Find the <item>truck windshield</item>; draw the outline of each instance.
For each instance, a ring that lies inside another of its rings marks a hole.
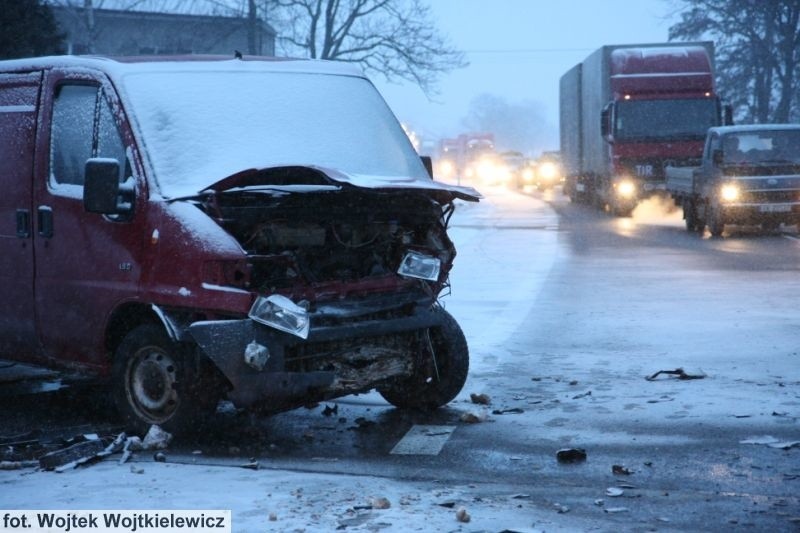
[[[214,71],[197,67],[191,71],[152,71],[127,73],[123,79],[123,91],[132,104],[133,113],[162,194],[168,197],[191,196],[220,180],[242,170],[287,165],[314,165],[362,176],[380,176],[383,182],[396,177],[398,181],[429,179],[419,158],[396,119],[375,88],[365,79],[353,76],[294,72],[256,71]]]
[[[633,100],[617,102],[614,137],[618,140],[634,141],[639,140],[704,139],[709,127],[719,125],[719,113],[716,99],[711,98],[695,99]]]
[[[723,161],[730,164],[759,164],[763,163],[790,164],[800,164],[800,129],[775,129],[771,130],[737,132],[727,134],[722,137]]]

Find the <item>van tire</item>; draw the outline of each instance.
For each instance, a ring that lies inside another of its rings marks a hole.
[[[204,385],[198,371],[192,371],[193,350],[172,341],[161,326],[146,324],[132,329],[123,339],[116,352],[112,366],[112,375],[114,399],[126,427],[138,434],[144,435],[151,425],[158,425],[167,432],[177,434],[186,433],[198,426],[205,416],[213,412],[219,399],[215,392],[215,388]]]
[[[417,367],[413,376],[395,381],[386,387],[378,389],[382,397],[396,407],[404,409],[418,409],[433,410],[447,404],[457,396],[466,382],[469,366],[469,356],[467,343],[462,330],[454,318],[445,309],[437,308],[436,311],[442,315],[442,325],[429,328],[429,338],[435,355],[436,369],[424,362]],[[438,370],[439,379],[435,378]]]

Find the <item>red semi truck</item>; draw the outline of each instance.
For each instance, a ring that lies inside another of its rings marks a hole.
[[[560,135],[562,162],[565,174],[565,192],[573,201],[591,203],[623,216],[629,215],[641,199],[664,190],[666,166],[687,166],[699,164],[707,128],[730,122],[730,107],[722,104],[714,89],[713,42],[604,45],[564,74],[560,80]]]

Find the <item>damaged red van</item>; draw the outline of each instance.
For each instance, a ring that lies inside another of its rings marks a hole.
[[[303,60],[195,58],[117,59],[68,56],[0,61],[0,358],[76,371],[111,384],[119,410],[129,426],[140,431],[155,423],[172,432],[191,428],[224,397],[240,407],[277,411],[375,388],[395,407],[438,408],[460,392],[468,372],[468,348],[458,324],[438,303],[456,253],[446,231],[456,200],[479,201],[478,192],[433,181],[377,89],[359,72],[342,64]]]

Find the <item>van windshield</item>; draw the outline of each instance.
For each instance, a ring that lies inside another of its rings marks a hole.
[[[193,195],[218,181],[242,170],[289,165],[312,165],[329,168],[362,177],[376,176],[385,181],[430,180],[419,158],[398,122],[375,88],[365,79],[342,75],[252,71],[240,72],[199,70],[186,72],[162,71],[127,73],[123,79],[123,90],[134,108],[134,116],[162,193],[166,198]]]

